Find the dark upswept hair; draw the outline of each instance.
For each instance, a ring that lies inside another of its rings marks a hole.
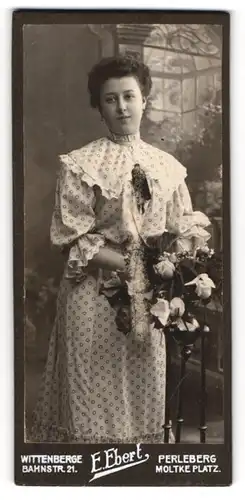
[[[118,78],[126,76],[133,76],[138,80],[143,97],[148,97],[152,86],[152,82],[148,66],[131,56],[122,56],[104,58],[98,63],[94,65],[88,76],[88,90],[90,94],[90,103],[93,108],[100,108],[100,93],[102,85],[110,78]]]

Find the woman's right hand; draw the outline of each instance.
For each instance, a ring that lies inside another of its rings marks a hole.
[[[127,279],[127,274],[126,263],[123,254],[106,246],[100,248],[99,252],[94,256],[91,262],[98,267],[99,267],[113,271],[117,271],[121,276],[122,274],[122,279]]]

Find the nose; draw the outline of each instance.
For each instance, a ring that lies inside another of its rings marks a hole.
[[[117,102],[117,111],[120,113],[124,113],[124,112],[126,108],[126,103],[123,97],[121,96],[119,96]]]

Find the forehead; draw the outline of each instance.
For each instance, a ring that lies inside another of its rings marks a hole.
[[[134,76],[124,76],[126,77],[109,78],[103,85],[101,89],[101,92],[103,95],[109,93],[122,93],[122,92],[131,90],[136,92],[140,92],[140,89],[139,84],[137,80]]]

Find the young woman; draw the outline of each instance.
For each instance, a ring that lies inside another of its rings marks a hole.
[[[149,328],[146,311],[137,308],[136,299],[132,323],[135,331],[126,336],[116,328],[115,313],[104,296],[100,294],[100,285],[114,272],[123,280],[132,281],[132,301],[137,295],[138,279],[130,278],[125,257],[125,247],[128,253],[142,241],[147,245],[161,237],[165,231],[178,235],[179,244],[192,244],[193,235],[205,241],[209,235],[203,228],[209,222],[205,216],[197,223],[185,182],[186,170],[174,157],[142,141],[140,137],[140,124],[151,87],[149,69],[143,64],[129,57],[103,59],[91,70],[88,83],[92,107],[97,108],[108,129],[108,135],[60,157],[61,167],[57,184],[55,207],[51,227],[51,242],[67,252],[67,261],[57,301],[57,315],[49,346],[48,358],[43,378],[40,397],[36,407],[32,437],[34,441],[61,441],[91,443],[102,442],[163,442],[163,430],[165,407],[165,344],[160,333]],[[133,186],[132,175],[134,168],[140,169],[147,186],[147,196],[140,200]],[[144,349],[138,348],[143,341]],[[141,335],[141,343],[136,339]]]

